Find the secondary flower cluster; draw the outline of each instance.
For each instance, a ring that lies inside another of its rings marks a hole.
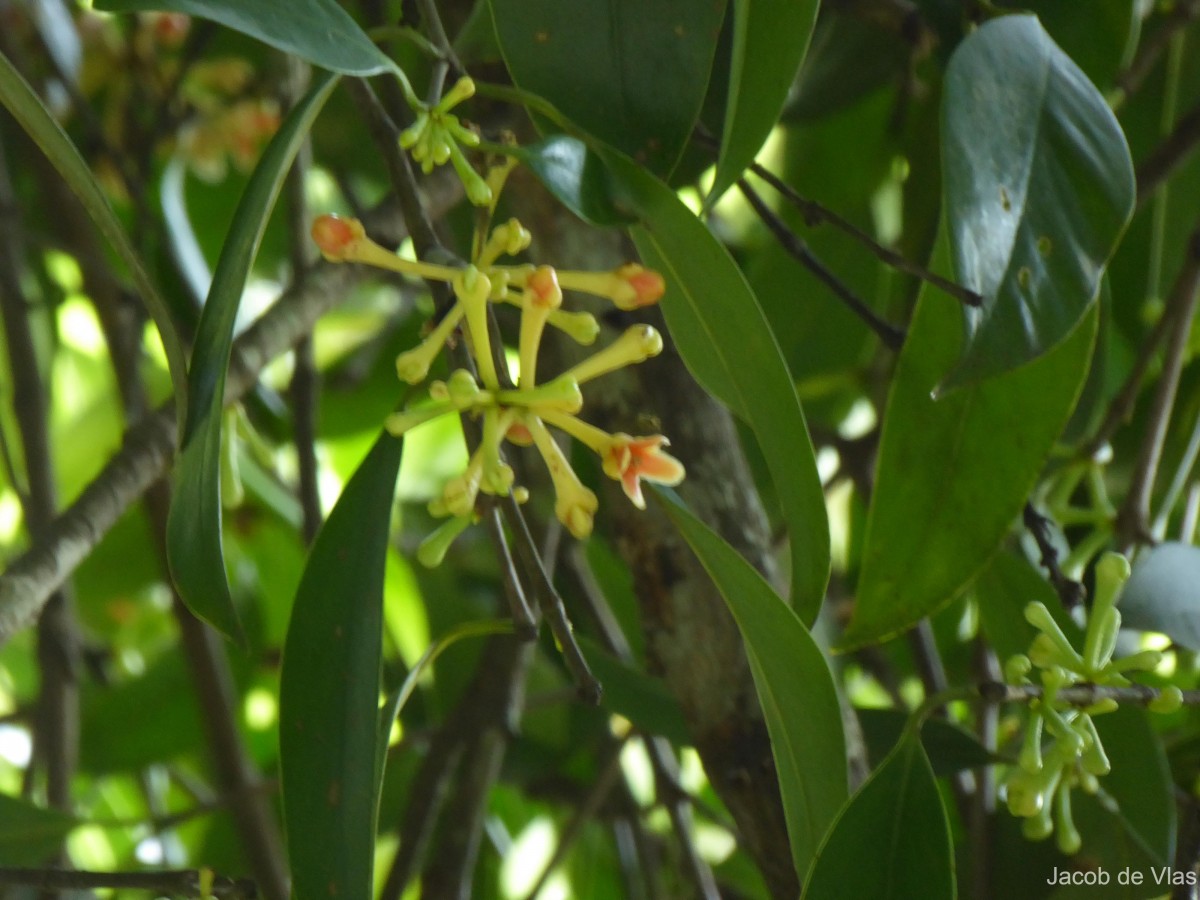
[[[1130,574],[1129,562],[1120,554],[1108,553],[1097,563],[1095,600],[1088,620],[1082,654],[1074,648],[1043,603],[1032,602],[1025,609],[1025,619],[1039,630],[1027,653],[1011,657],[1005,666],[1006,679],[1013,684],[1029,684],[1032,669],[1039,669],[1043,689],[1041,698],[1031,702],[1024,742],[1015,767],[1006,780],[1007,804],[1011,813],[1025,819],[1023,833],[1034,841],[1046,838],[1056,829],[1059,850],[1070,855],[1080,850],[1081,839],[1071,814],[1071,790],[1076,786],[1093,795],[1099,788],[1098,778],[1109,773],[1111,767],[1092,717],[1115,710],[1118,702],[1108,697],[1082,709],[1058,699],[1058,692],[1071,685],[1128,686],[1124,672],[1153,669],[1161,659],[1158,651],[1144,651],[1113,661],[1113,655],[1122,618],[1115,605],[1120,589]],[[1181,704],[1182,695],[1177,688],[1167,690],[1150,708],[1167,713]]]
[[[431,513],[449,520],[425,541],[418,555],[422,562],[436,566],[455,537],[473,521],[478,494],[525,496],[503,456],[504,443],[535,447],[545,462],[556,491],[555,515],[579,539],[590,534],[598,504],[595,494],[581,482],[549,429],[560,429],[598,454],[605,475],[619,481],[633,504],[644,509],[640,480],[676,485],[684,476],[683,465],[662,450],[669,443],[665,437],[608,433],[577,418],[584,402],[580,386],[602,375],[657,355],[663,349],[661,336],[651,325],[633,325],[613,342],[549,381],[537,383],[538,352],[545,327],[557,328],[582,345],[592,345],[599,333],[599,324],[591,314],[562,310],[563,290],[575,290],[606,298],[623,311],[656,303],[665,289],[661,275],[632,262],[609,272],[564,271],[527,264],[499,265],[497,259],[522,253],[531,243],[531,235],[515,218],[495,228],[479,246],[470,265],[457,268],[404,259],[368,239],[359,221],[325,214],[314,221],[312,236],[327,260],[364,263],[408,275],[450,283],[457,300],[418,346],[396,357],[398,378],[411,385],[424,381],[434,361],[454,331],[462,326],[479,376],[460,368],[430,385],[427,399],[388,418],[387,427],[395,436],[444,414],[468,414],[481,422],[482,438],[463,473],[450,481],[430,505]],[[519,363],[515,387],[506,387],[499,377],[488,327],[488,304],[502,302],[518,306],[521,312],[517,351]]]

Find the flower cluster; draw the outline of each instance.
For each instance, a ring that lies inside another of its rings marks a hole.
[[[479,376],[459,368],[444,381],[431,382],[426,400],[388,417],[387,428],[397,436],[420,424],[446,414],[466,414],[479,421],[482,437],[462,474],[451,480],[430,504],[431,513],[449,520],[425,541],[418,556],[424,564],[437,565],[452,540],[473,521],[479,494],[527,496],[504,459],[504,444],[535,447],[545,463],[556,491],[555,516],[579,539],[590,534],[598,504],[596,496],[577,476],[550,429],[562,430],[598,454],[604,474],[620,482],[630,500],[641,509],[645,506],[640,484],[643,479],[674,486],[684,477],[683,465],[662,450],[668,443],[666,437],[610,434],[577,418],[584,402],[580,386],[600,376],[657,355],[662,349],[661,335],[648,324],[631,325],[617,340],[545,383],[537,382],[538,354],[543,333],[549,325],[585,346],[594,343],[600,328],[592,314],[563,310],[563,290],[575,290],[606,298],[623,311],[656,303],[665,289],[661,275],[632,262],[609,272],[576,272],[526,264],[501,265],[496,260],[521,254],[531,243],[531,235],[515,218],[494,228],[477,246],[471,265],[457,268],[404,259],[370,240],[358,220],[325,215],[316,219],[311,234],[327,260],[360,262],[412,276],[448,282],[457,298],[420,344],[396,357],[399,380],[413,385],[425,380],[435,359],[455,330],[462,328]],[[490,303],[508,303],[521,309],[517,342],[518,370],[515,387],[500,378],[488,326]]]
[[[1039,669],[1043,696],[1030,704],[1029,719],[1018,763],[1006,780],[1007,804],[1011,813],[1025,819],[1023,830],[1028,838],[1040,841],[1056,830],[1059,850],[1070,855],[1078,851],[1082,842],[1071,813],[1071,790],[1077,786],[1094,795],[1099,788],[1098,778],[1109,773],[1111,767],[1092,717],[1115,710],[1118,702],[1108,697],[1081,709],[1059,699],[1059,692],[1072,685],[1127,686],[1126,672],[1152,669],[1161,661],[1158,651],[1142,651],[1117,660],[1112,659],[1122,618],[1115,605],[1118,593],[1131,572],[1128,561],[1120,554],[1108,553],[1097,563],[1095,600],[1087,623],[1082,654],[1075,649],[1043,603],[1031,602],[1025,609],[1025,619],[1039,631],[1027,653],[1009,658],[1004,671],[1011,684],[1029,684],[1032,670]],[[1150,708],[1166,713],[1179,706],[1183,697],[1177,688],[1168,688]]]
[[[399,141],[402,148],[409,151],[414,161],[420,164],[426,174],[449,160],[464,186],[469,200],[476,206],[489,206],[494,196],[492,189],[465,157],[463,147],[473,148],[479,146],[480,140],[478,133],[463,125],[451,111],[455,106],[474,95],[476,86],[471,78],[464,76],[433,107],[417,107],[415,122],[401,133]]]

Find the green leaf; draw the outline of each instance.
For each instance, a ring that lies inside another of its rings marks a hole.
[[[598,226],[629,225],[637,219],[614,204],[607,171],[602,161],[580,140],[558,134],[533,145],[514,149],[514,155],[527,165],[558,200],[585,221]]]
[[[620,200],[638,213],[641,223],[631,231],[645,264],[660,271],[668,283],[662,306],[673,340],[689,369],[700,383],[752,427],[770,471],[789,531],[792,573],[791,602],[804,623],[812,623],[820,607],[829,573],[830,545],[824,497],[805,420],[787,365],[759,304],[733,259],[702,222],[660,181],[616,154],[608,154],[605,160],[619,180]]]
[[[597,642],[580,634],[577,639],[590,668],[604,687],[602,707],[622,716],[647,733],[665,737],[678,746],[693,744],[686,721],[678,702],[661,679],[654,677],[611,655]]]
[[[513,81],[521,88],[547,99],[580,128],[620,149],[661,176],[669,173],[677,162],[697,120],[705,94],[725,7],[725,0],[662,0],[648,5],[640,0],[596,0],[586,3],[563,3],[558,0],[489,0],[500,46]]]
[[[943,776],[966,769],[981,767],[1004,759],[987,750],[976,737],[950,721],[931,716],[921,725],[921,743],[936,776]],[[884,759],[903,737],[910,717],[908,713],[894,709],[857,709],[857,714],[871,760]]]
[[[96,0],[95,8],[110,12],[127,12],[158,10],[177,12],[211,20],[248,35],[281,51],[292,54],[331,71],[349,75],[365,76],[396,69],[395,65],[375,44],[335,0],[255,0],[249,3],[238,0]]]
[[[963,358],[945,382],[947,387],[984,379],[1029,363],[1064,340],[1095,301],[1104,268],[1133,211],[1135,190],[1132,162],[1122,131],[1103,98],[1079,68],[1054,43],[1033,16],[1008,16],[987,22],[957,48],[947,69],[943,100],[943,162],[945,202],[955,269],[960,282],[984,295],[982,308],[964,308],[966,339]]]
[[[280,687],[280,764],[285,823],[296,898],[371,897],[377,808],[376,763],[382,639],[382,596],[393,495],[403,443],[384,432],[348,483],[313,545],[296,597],[283,653]]]
[[[847,803],[820,849],[801,896],[813,900],[840,897],[869,897],[873,900],[907,900],[918,897],[927,900],[955,897],[955,868],[949,826],[934,774],[918,739],[908,735]]]
[[[712,204],[731,186],[751,162],[776,124],[807,49],[816,18],[819,0],[733,0],[733,43],[729,84],[720,154],[712,187],[705,204]]]
[[[1024,619],[1024,608],[1032,601],[1042,601],[1073,646],[1083,647],[1083,632],[1064,607],[1046,577],[1023,556],[1005,549],[996,554],[974,582],[971,590],[977,603],[984,632],[1001,661],[1015,654],[1028,652],[1031,644],[1039,631]]]
[[[6,56],[0,52],[0,101],[35,142],[78,198],[101,232],[128,268],[135,285],[155,324],[163,344],[174,388],[177,418],[182,427],[188,400],[185,355],[168,303],[158,291],[143,265],[138,254],[89,168],[77,149]]]
[[[1192,650],[1200,649],[1200,548],[1187,544],[1169,541],[1160,544],[1139,556],[1133,568],[1131,577],[1122,590],[1119,605],[1125,627],[1164,633],[1178,644]]]
[[[189,372],[189,407],[178,461],[167,528],[167,550],[171,573],[182,598],[193,612],[228,637],[240,640],[241,631],[226,577],[221,532],[220,469],[222,415],[227,371],[233,342],[233,331],[244,286],[267,222],[285,176],[314,119],[337,82],[337,75],[327,74],[315,80],[313,87],[291,112],[264,153],[241,198],[223,248],[200,320]]]
[[[1068,418],[1086,375],[1096,328],[1094,311],[1064,344],[1030,366],[934,399],[930,394],[957,351],[956,314],[944,297],[925,294],[920,300],[899,362],[884,419],[875,490],[869,512],[855,614],[842,642],[848,648],[892,636],[946,605],[984,568],[1020,512],[1058,434]]]
[[[848,794],[845,746],[839,703],[830,670],[823,654],[795,612],[778,597],[764,579],[735,550],[664,491],[657,491],[665,511],[688,543],[723,596],[742,634],[768,729],[779,779],[794,863],[799,874],[807,871],[818,845]]]
[[[0,865],[11,866],[36,866],[44,864],[46,859],[59,851],[65,838],[78,823],[73,818],[55,810],[45,809],[15,798],[0,793]]]

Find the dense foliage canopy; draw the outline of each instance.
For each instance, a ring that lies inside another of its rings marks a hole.
[[[1200,1],[985,2],[978,0],[357,0],[0,0],[0,697],[0,893],[7,896],[718,898],[1191,897],[1200,877],[1200,706],[1199,371],[1200,216]]]

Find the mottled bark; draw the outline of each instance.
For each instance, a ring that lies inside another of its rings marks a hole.
[[[662,676],[680,703],[711,782],[733,816],[745,846],[761,868],[774,896],[794,898],[800,889],[792,863],[770,746],[741,638],[721,596],[683,540],[653,501],[645,512],[635,509],[615,482],[605,480],[600,516],[611,524],[619,552],[631,570],[645,635],[649,665]],[[663,331],[667,347],[658,358],[586,384],[584,418],[605,430],[642,434],[662,432],[671,439],[671,452],[685,464],[688,474],[678,491],[691,510],[721,534],[769,580],[777,581],[766,516],[752,481],[730,413],[696,384],[674,349],[657,309],[638,312],[630,321],[648,321]],[[523,182],[509,191],[517,214],[534,235],[533,258],[560,268],[610,269],[634,257],[632,249],[616,232],[600,232],[579,222],[535,186]],[[563,365],[592,351],[560,340],[554,345]],[[583,297],[569,296],[566,305],[575,310],[588,304]],[[558,368],[549,354],[543,381]],[[610,330],[600,340],[612,340]]]

